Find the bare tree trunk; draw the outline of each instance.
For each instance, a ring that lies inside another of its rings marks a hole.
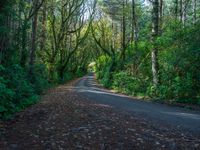
[[[137,26],[136,13],[136,7],[135,0],[132,0],[132,41],[137,41],[138,39],[138,30]]]
[[[32,28],[32,35],[31,44],[30,57],[29,68],[30,66],[29,70],[30,68],[29,72],[29,75],[32,75],[34,71],[35,52],[37,47],[36,42],[37,28],[38,22],[37,24],[38,20],[38,12],[35,12],[34,17],[33,15]],[[36,1],[34,5],[37,6],[37,5]]]
[[[183,27],[185,27],[186,19],[186,6],[187,8],[186,0],[183,0],[182,5],[182,21]]]
[[[132,0],[132,43],[134,40],[135,44],[135,48],[137,49],[138,34],[138,30],[136,16],[136,9],[135,0]]]
[[[180,22],[182,22],[183,28],[185,26],[186,18],[186,11],[187,5],[186,0],[180,0]]]
[[[179,4],[177,3],[180,1],[176,0],[175,0],[174,4],[175,2],[175,20],[178,21],[178,8]]]
[[[2,27],[7,29],[10,29],[8,30],[9,31],[5,31],[1,33],[0,34],[0,64],[4,64],[5,63],[10,61],[7,59],[9,59],[8,50],[11,45],[11,38],[9,34],[10,34],[10,31],[12,28],[11,24],[12,20],[11,16],[9,12],[5,10],[3,10],[4,6],[5,8],[7,4],[6,3],[7,1],[3,2],[0,2],[1,3],[0,8],[0,12],[1,16],[0,21],[0,27]]]
[[[22,41],[21,45],[22,43],[21,54],[20,63],[22,67],[25,67],[26,66],[27,58],[27,33],[28,23],[27,19],[25,19],[23,24],[22,27],[22,39],[21,43]]]
[[[183,0],[180,0],[180,7],[179,11],[180,15],[180,22],[182,22],[183,16]]]
[[[160,3],[159,7],[160,5],[159,10],[159,19],[160,31],[160,35],[162,33],[163,19],[163,0],[160,0]]]
[[[125,60],[125,56],[126,42],[126,24],[125,9],[125,0],[123,0],[123,8],[122,12],[123,10],[122,21],[122,49],[121,58],[123,62]]]
[[[40,46],[40,50],[44,50],[46,41],[46,27],[47,15],[46,2],[44,2],[42,13],[42,30],[41,39]]]
[[[115,46],[115,39],[114,41],[115,37],[114,24],[113,19],[112,22],[112,33],[113,31],[112,38],[112,42],[111,46],[114,50]]]
[[[197,10],[197,0],[193,0],[193,5],[192,3],[193,7],[193,24],[195,25],[196,24],[197,16],[196,12]]]
[[[0,64],[4,63],[3,62],[5,49],[5,35],[1,34],[0,35]],[[4,26],[6,24],[4,23],[5,21],[3,17],[1,18],[0,19],[0,27]],[[4,2],[0,2],[0,12],[2,15],[2,10],[4,6]]]
[[[5,33],[4,34],[0,34],[0,64],[4,64],[3,63],[5,59],[5,53],[7,48],[7,44],[6,40],[7,42],[7,37]],[[1,26],[5,27],[7,23],[7,17],[4,19],[5,18],[1,19],[0,20],[1,21],[0,26]]]
[[[153,44],[152,55],[152,68],[153,80],[153,84],[156,88],[158,85],[159,81],[159,77],[158,72],[159,72],[158,55],[158,48],[155,42],[157,37],[158,37],[159,31],[159,2],[158,0],[154,0],[153,3],[152,21],[152,40]]]

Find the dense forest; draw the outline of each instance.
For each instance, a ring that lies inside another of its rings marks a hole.
[[[177,103],[184,103],[200,105],[200,1],[196,0],[92,0],[4,0],[0,2],[0,118],[10,118],[12,114],[23,109],[28,106],[35,103],[39,100],[39,96],[46,89],[53,85],[64,83],[74,78],[82,76],[86,74],[91,66],[96,73],[96,77],[104,86],[129,95],[147,97],[164,102]]]

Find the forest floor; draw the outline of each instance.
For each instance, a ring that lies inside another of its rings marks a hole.
[[[182,132],[182,130],[178,130],[163,124],[157,124],[133,114],[120,110],[113,109],[111,106],[96,103],[87,98],[82,96],[72,89],[76,81],[51,89],[43,96],[41,102],[31,107],[20,113],[18,113],[14,119],[4,122],[0,122],[0,150],[29,150],[34,149],[38,150],[57,149],[61,150],[66,149],[88,150],[90,149],[105,150],[109,149],[110,150],[117,149],[121,150],[142,149],[172,149],[170,150],[179,149],[200,149],[200,135],[195,135],[189,132]]]

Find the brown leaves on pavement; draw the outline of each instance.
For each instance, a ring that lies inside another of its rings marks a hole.
[[[170,127],[145,120],[136,115],[116,110],[110,106],[101,104],[96,104],[72,91],[73,81],[71,84],[63,85],[48,91],[43,97],[40,103],[33,106],[20,113],[12,120],[5,122],[1,122],[0,129],[0,149],[11,150],[20,150],[35,149],[39,150],[48,149],[59,149],[57,150],[67,149],[100,150],[114,150],[151,149],[172,149],[170,150],[179,149],[200,149],[200,135],[199,137],[178,129],[174,129]]]

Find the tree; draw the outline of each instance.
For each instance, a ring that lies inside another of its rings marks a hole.
[[[132,0],[132,43],[134,40],[135,44],[136,48],[137,48],[138,34],[137,20],[136,17],[136,7],[135,0]]]
[[[160,30],[161,30],[162,30],[163,24],[163,12],[164,4],[163,0],[160,0],[159,3],[159,22],[160,28],[159,26]],[[161,31],[161,32],[162,32],[163,31]]]
[[[174,0],[174,5],[175,19],[177,22],[178,18],[178,10],[179,6],[178,8],[179,4],[179,1],[178,0]]]
[[[196,24],[197,16],[197,11],[196,13],[197,9],[197,0],[193,0],[192,4],[193,6],[193,24]]]
[[[108,75],[107,80],[105,84],[107,87],[110,83],[112,78],[112,73],[115,69],[116,63],[116,54],[115,49],[117,49],[117,47],[118,46],[113,44],[116,39],[117,41],[117,36],[113,37],[112,30],[113,32],[114,27],[112,23],[110,25],[107,19],[102,19],[107,17],[105,16],[101,16],[98,22],[93,23],[92,27],[91,25],[91,30],[93,38],[95,42],[102,51],[104,55],[106,55],[111,61],[109,66],[107,72]],[[119,45],[118,45],[119,48],[121,46]],[[96,36],[99,35],[98,37]],[[109,32],[110,31],[112,32]]]
[[[34,11],[36,12],[33,14],[32,27],[32,33],[31,44],[30,55],[29,70],[29,75],[32,76],[34,71],[35,52],[37,48],[36,37],[37,39],[37,34],[38,18],[38,11]],[[36,10],[38,7],[38,0],[34,0],[36,1],[33,1],[33,9]]]
[[[153,80],[153,84],[156,88],[158,86],[159,80],[159,72],[158,55],[158,48],[156,42],[156,40],[159,34],[159,1],[157,0],[155,0],[151,3],[153,4],[152,19],[152,37],[153,47],[151,55],[152,59],[152,70]]]
[[[33,22],[36,24],[31,26],[37,28],[37,14],[42,5],[44,0],[35,0],[31,2],[29,2],[21,0],[19,3],[19,16],[21,16],[23,15],[21,14],[22,12],[24,17],[22,19],[22,17],[20,18],[22,22],[22,25],[20,26],[21,30],[21,54],[20,63],[22,67],[25,67],[28,59],[27,41],[28,36],[27,29],[28,31],[30,21],[33,19]],[[32,36],[32,42],[34,42],[33,38],[35,38],[36,35],[35,32],[36,34],[36,30],[33,30],[34,34],[35,34],[34,36]],[[33,45],[35,44],[32,44],[32,46],[33,46],[31,51],[33,52],[32,55],[33,57],[34,55],[34,49],[35,49]],[[30,58],[33,59],[33,58],[34,57]],[[34,20],[33,18],[34,16]]]
[[[126,10],[125,11],[126,8],[125,7],[127,3],[127,1],[123,0],[122,5],[122,23],[121,28],[122,26],[122,48],[121,57],[122,61],[125,61],[125,57],[126,45],[126,12],[125,14]]]
[[[161,99],[168,99],[185,103],[200,104],[200,90],[199,69],[200,64],[199,55],[200,47],[199,43],[200,39],[199,21],[200,13],[199,0],[147,0],[143,1],[139,0],[30,0],[4,0],[0,2],[0,71],[1,75],[0,80],[0,98],[0,108],[4,108],[5,114],[16,112],[15,105],[18,110],[23,106],[36,102],[33,99],[45,89],[47,83],[62,83],[81,75],[87,73],[88,64],[95,61],[98,80],[108,87],[117,89],[125,93],[132,95],[156,96]]]

